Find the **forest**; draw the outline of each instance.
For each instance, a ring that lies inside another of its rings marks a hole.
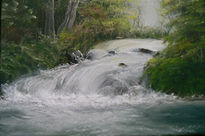
[[[129,24],[128,17],[125,12],[125,8],[127,8],[127,2],[123,0],[113,0],[111,1],[107,0],[103,1],[99,0],[82,0],[84,1],[76,0],[50,0],[46,1],[10,0],[2,0],[1,34],[1,71],[0,69],[1,84],[8,83],[24,74],[34,72],[38,69],[50,69],[60,64],[69,63],[69,56],[66,55],[76,50],[81,50],[81,52],[86,53],[92,46],[98,42],[116,38],[118,36],[128,37],[131,27]],[[137,16],[133,17],[137,19]]]

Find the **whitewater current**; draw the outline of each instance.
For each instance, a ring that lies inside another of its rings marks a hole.
[[[66,64],[50,70],[40,70],[33,75],[25,76],[8,85],[3,85],[4,99],[0,101],[0,136],[97,136],[95,135],[104,136],[151,135],[196,134],[205,134],[205,101],[188,101],[178,98],[173,95],[169,95],[146,88],[139,84],[145,64],[153,57],[153,54],[142,52],[138,49],[147,49],[156,52],[163,50],[165,47],[161,40],[145,39],[125,39],[123,40],[116,40],[105,42],[95,46],[96,47],[88,52],[89,58],[79,62],[78,64],[72,65]]]

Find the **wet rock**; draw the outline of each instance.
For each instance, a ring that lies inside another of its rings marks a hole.
[[[114,51],[109,51],[108,53],[111,55],[115,55],[117,53]]]
[[[124,63],[119,63],[118,66],[122,67],[126,67],[128,66]]]
[[[118,80],[111,78],[109,78],[105,80],[102,84],[100,88],[100,93],[104,95],[110,95],[108,96],[114,95],[114,96],[118,95],[122,95],[127,92],[128,92],[128,85],[127,87],[126,83],[124,83]]]
[[[149,93],[149,90],[138,84],[138,85],[130,87],[128,93],[128,94],[132,96],[136,96],[139,95],[137,96],[141,95],[141,96],[145,95]]]
[[[154,53],[152,50],[147,49],[143,48],[139,48],[139,52],[151,54]]]
[[[67,52],[66,56],[68,60],[69,64],[77,63],[75,59],[72,57],[72,53]]]
[[[94,58],[94,53],[92,52],[88,52],[87,56],[86,54],[86,59],[93,60]]]
[[[140,48],[136,48],[138,49],[134,49],[133,52],[140,52],[150,54],[156,56],[157,56],[161,53],[157,51],[148,50],[150,49]]]
[[[93,49],[89,51],[86,56],[86,59],[93,60],[101,58],[108,56],[110,56],[107,51],[100,49]]]
[[[84,60],[83,55],[79,50],[75,51],[73,53],[69,53],[68,51],[67,56],[68,60],[71,64],[74,63],[75,64],[83,60]]]
[[[81,58],[83,58],[84,57],[80,50],[78,50],[74,52],[75,55]]]
[[[3,93],[0,89],[0,100],[4,98],[3,95]]]
[[[155,57],[160,55],[160,52],[156,51],[157,52],[154,52],[153,56]]]

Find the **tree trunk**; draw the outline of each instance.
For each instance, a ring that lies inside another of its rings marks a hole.
[[[55,34],[54,19],[54,0],[48,0],[48,4],[46,5],[45,14],[45,27],[44,32],[45,30],[45,35],[50,36],[54,39],[55,38]]]
[[[79,4],[79,0],[70,0],[68,4],[68,6],[66,11],[65,18],[63,22],[59,27],[57,33],[57,34],[61,33],[64,28],[67,30],[69,30],[74,24],[74,23],[76,16],[77,9]]]

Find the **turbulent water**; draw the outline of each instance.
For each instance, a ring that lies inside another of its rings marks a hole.
[[[128,39],[124,40],[119,40],[106,42],[97,46],[89,52],[89,59],[82,61],[75,65],[63,65],[51,70],[41,71],[37,74],[32,76],[22,78],[9,85],[4,85],[5,99],[0,101],[0,136],[72,136],[70,135],[78,136],[111,136],[144,135],[190,134],[205,134],[205,101],[184,101],[172,95],[168,95],[144,88],[138,83],[142,74],[144,66],[148,60],[152,58],[151,54],[139,52],[139,48],[149,49],[153,51],[160,51],[165,47],[160,40],[153,40],[149,39],[145,40],[140,39],[136,40]]]

